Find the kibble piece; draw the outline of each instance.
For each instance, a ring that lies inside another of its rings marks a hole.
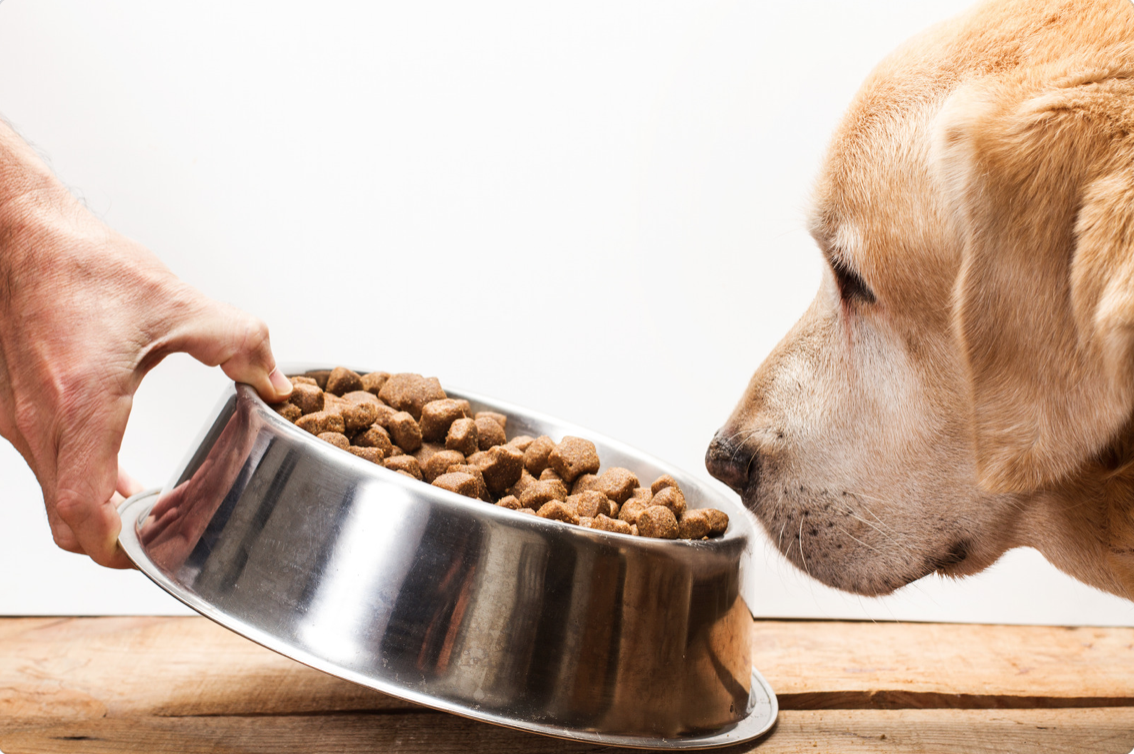
[[[325,400],[323,391],[316,385],[310,385],[305,383],[293,384],[293,390],[287,402],[297,406],[304,415],[314,413],[323,410]]]
[[[297,375],[289,377],[289,379],[293,386],[300,384],[304,384],[317,386],[316,380],[306,375]]]
[[[522,507],[537,509],[546,503],[554,500],[564,502],[568,495],[565,487],[562,482],[547,481],[543,482],[536,482],[523,491],[519,498]]]
[[[445,450],[444,444],[432,443],[426,442],[416,451],[412,454],[424,468],[425,463],[436,453]]]
[[[636,523],[639,517],[646,509],[646,505],[638,500],[631,499],[622,506],[618,514],[618,519],[632,525]]]
[[[423,476],[422,471],[417,461],[413,456],[405,455],[390,457],[382,461],[382,464],[385,468],[406,473],[418,480],[422,480]]]
[[[728,513],[715,509],[708,508],[703,510],[710,527],[708,536],[712,537],[724,534],[728,527],[729,521]]]
[[[467,418],[468,414],[467,402],[450,399],[442,399],[429,402],[422,407],[421,426],[423,440],[427,442],[443,442],[453,422],[462,418]]]
[[[373,394],[363,390],[357,390],[346,393],[341,397],[346,401],[356,404],[365,403],[371,403],[377,406],[383,406],[380,400]]]
[[[465,458],[461,453],[451,450],[443,450],[435,453],[421,466],[424,480],[429,482],[446,473],[451,466],[465,463]]]
[[[300,417],[296,422],[297,426],[315,435],[327,432],[345,432],[345,423],[340,415],[324,411],[318,411]]]
[[[489,411],[482,411],[475,414],[474,418],[478,420],[482,418],[482,417],[491,419],[496,422],[500,426],[502,430],[506,430],[507,426],[507,416],[501,413]]]
[[[512,495],[507,495],[499,500],[496,504],[497,506],[507,508],[513,510],[517,510],[522,507],[518,499]]]
[[[385,429],[379,426],[375,425],[354,437],[353,444],[358,447],[367,447],[374,448],[381,452],[384,457],[390,455],[393,446],[389,436]]]
[[[521,472],[519,479],[507,490],[508,494],[520,497],[527,488],[539,481],[525,468]]]
[[[574,480],[571,488],[572,494],[576,494],[596,488],[594,486],[598,478],[598,475],[591,473],[582,474]]]
[[[399,447],[395,445],[391,445],[391,449],[388,453],[387,457],[394,457],[406,455]]]
[[[648,508],[640,514],[636,522],[639,535],[644,537],[666,539],[677,539],[679,532],[677,520],[670,508],[655,505]]]
[[[599,515],[608,515],[610,512],[610,501],[606,496],[599,492],[593,490],[589,490],[581,493],[569,496],[567,501],[572,501],[576,504],[579,515],[593,518]]]
[[[579,516],[570,509],[565,503],[558,501],[549,501],[538,508],[537,515],[544,518],[561,521],[572,524],[579,524]]]
[[[536,517],[536,511],[530,508],[520,507],[517,512],[531,515]]]
[[[524,472],[523,463],[523,453],[516,448],[505,445],[500,445],[469,457],[469,462],[477,465],[481,470],[490,493],[494,496],[499,496],[518,482]]]
[[[467,497],[474,498],[478,497],[480,482],[473,476],[466,473],[457,472],[443,474],[434,479],[431,483],[435,486],[448,490]]]
[[[385,372],[372,372],[361,376],[362,389],[371,394],[378,396],[382,388],[390,375]]]
[[[647,503],[652,498],[653,494],[649,488],[641,488],[641,487],[634,490],[631,497]]]
[[[354,455],[379,465],[383,464],[383,457],[381,453],[377,448],[369,447],[350,446],[346,449]]]
[[[621,467],[613,467],[600,475],[592,488],[602,493],[620,505],[632,496],[633,490],[639,487],[639,480],[633,472]]]
[[[278,414],[287,420],[294,423],[304,413],[297,405],[285,402],[272,407]]]
[[[447,449],[456,450],[465,455],[470,455],[478,450],[478,432],[475,420],[467,418],[458,419],[452,423],[445,439],[445,445]]]
[[[422,447],[422,439],[420,427],[412,415],[404,411],[399,411],[389,418],[386,427],[395,443],[408,453],[412,453]]]
[[[567,436],[557,445],[548,458],[548,463],[565,482],[570,483],[580,475],[586,473],[596,473],[600,466],[600,462],[595,445],[590,441],[580,438]]]
[[[685,539],[701,539],[707,537],[710,530],[709,522],[703,509],[688,510],[679,523],[679,537]]]
[[[555,443],[546,435],[538,438],[532,442],[524,452],[524,461],[525,467],[533,476],[538,477],[547,466],[550,455],[555,448]]]
[[[563,481],[559,474],[557,474],[552,468],[545,468],[539,476],[539,481]]]
[[[377,422],[379,415],[379,404],[370,402],[352,403],[348,401],[340,413],[343,417],[348,432],[354,433],[364,431]]]
[[[591,517],[579,516],[579,526],[585,528],[593,528],[593,523],[594,519]]]
[[[486,416],[486,412],[477,413],[475,420],[478,437],[478,447],[483,450],[504,444],[507,440],[503,425],[491,416]]]
[[[599,530],[623,534],[631,535],[631,525],[621,520],[611,518],[604,515],[599,515],[593,519],[592,528]]]
[[[443,399],[447,397],[436,377],[426,378],[419,374],[401,373],[390,376],[379,391],[379,397],[387,404],[400,411],[406,411],[416,420],[420,419],[424,405],[432,401]]]
[[[520,435],[511,439],[508,443],[509,444],[523,452],[531,445],[535,438],[527,435]]]
[[[310,370],[303,375],[313,380],[318,387],[322,390],[325,390],[328,378],[331,370]]]
[[[347,450],[350,446],[350,441],[344,434],[337,432],[330,431],[328,432],[323,432],[317,435],[319,439],[329,443],[343,450]]]
[[[344,367],[339,366],[333,369],[328,377],[325,390],[333,394],[341,396],[349,392],[363,389],[360,375],[355,372]]]
[[[666,487],[677,487],[679,486],[676,480],[670,475],[666,474],[661,476],[654,481],[650,489],[653,494],[657,494],[662,489]]]
[[[447,473],[465,473],[470,475],[477,479],[478,483],[477,493],[476,497],[486,502],[492,502],[487,489],[481,470],[477,467],[466,463],[467,464],[457,464],[450,467]]]
[[[399,412],[379,401],[375,404],[377,413],[375,423],[383,427],[388,429],[390,422]]]
[[[686,512],[687,504],[683,494],[679,488],[671,486],[661,487],[653,496],[649,503],[649,507],[664,507],[670,510],[676,519],[680,519]]]
[[[350,405],[347,401],[331,393],[324,393],[324,405],[322,410],[329,413],[342,414],[344,408]]]

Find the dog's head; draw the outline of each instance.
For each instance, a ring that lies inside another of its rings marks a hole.
[[[1097,586],[1121,593],[1130,586],[1104,562],[1120,538],[1134,548],[1134,529],[1117,532],[1103,469],[1107,452],[1123,439],[1134,405],[1134,11],[1126,0],[1072,2],[990,2],[911,41],[881,65],[864,84],[835,135],[814,192],[810,229],[828,265],[811,307],[759,368],[734,413],[713,439],[706,458],[710,472],[740,492],[775,544],[795,565],[829,585],[865,594],[883,594],[935,571],[957,576],[981,570],[1013,546],[1034,545],[1058,566]]]

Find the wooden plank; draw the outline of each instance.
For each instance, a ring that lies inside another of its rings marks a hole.
[[[614,750],[514,731],[423,710],[374,715],[354,713],[296,716],[100,718],[73,723],[5,731],[6,723],[0,723],[0,749],[10,754],[279,754],[399,752],[409,754],[492,751],[501,754],[572,754]],[[910,754],[930,752],[934,754],[1126,754],[1134,745],[1134,709],[1123,708],[1103,710],[899,710],[786,711],[771,734],[756,744],[728,749],[729,754],[813,754],[817,752]]]

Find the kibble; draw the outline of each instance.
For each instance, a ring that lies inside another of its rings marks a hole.
[[[398,474],[513,511],[611,533],[665,539],[699,540],[724,534],[728,527],[728,514],[714,509],[690,509],[677,481],[670,475],[662,475],[647,486],[630,470],[615,466],[603,471],[595,444],[579,437],[565,437],[557,443],[550,436],[507,435],[508,417],[496,411],[473,411],[468,400],[448,398],[437,379],[416,374],[358,373],[340,366],[332,370],[315,370],[290,378],[294,389],[286,402],[272,407],[281,417],[334,446]]]

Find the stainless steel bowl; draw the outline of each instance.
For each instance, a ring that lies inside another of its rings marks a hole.
[[[626,466],[646,481],[666,472],[678,479],[692,507],[716,507],[729,513],[733,523],[722,538],[700,542],[652,540],[570,526],[474,501],[381,468],[316,439],[278,416],[246,385],[227,390],[190,457],[165,490],[135,496],[121,505],[123,547],[143,572],[187,606],[262,645],[323,671],[410,701],[488,722],[565,738],[632,747],[707,748],[749,741],[770,729],[777,713],[776,697],[752,665],[751,616],[740,593],[751,529],[739,505],[679,470],[600,435],[497,401],[454,391],[480,409],[507,414],[509,435],[581,436],[596,442],[604,466]]]

